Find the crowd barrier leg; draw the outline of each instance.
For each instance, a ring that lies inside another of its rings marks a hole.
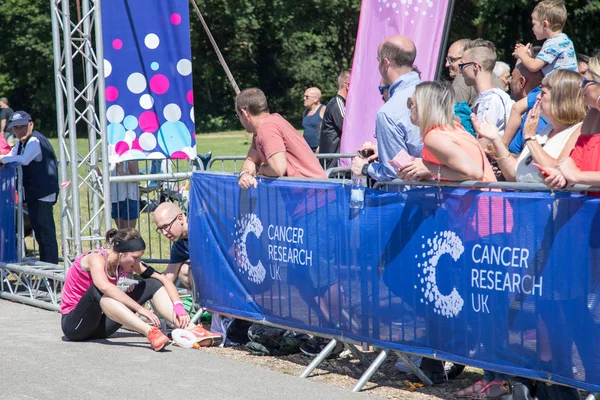
[[[425,375],[423,371],[412,362],[409,357],[407,357],[405,353],[397,351],[396,354],[422,382],[426,386],[432,386],[433,382]]]
[[[364,365],[368,364],[368,363],[362,352],[357,349],[353,344],[349,343],[344,343],[344,345],[353,355],[355,357],[359,360],[359,363]]]
[[[314,369],[323,361],[328,357],[335,348],[337,344],[337,339],[332,339],[326,346],[313,360],[305,369],[300,376],[300,378],[307,378]]]
[[[383,349],[381,352],[365,372],[361,377],[357,383],[352,390],[354,392],[359,392],[369,380],[376,371],[387,358],[389,354],[390,350],[388,349]]]

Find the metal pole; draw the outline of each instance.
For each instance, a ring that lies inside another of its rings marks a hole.
[[[83,60],[85,67],[85,80],[87,88],[86,98],[88,137],[90,153],[89,163],[92,175],[96,175],[98,158],[96,147],[97,141],[97,133],[95,128],[94,97],[94,91],[95,87],[92,83],[96,77],[98,82],[102,80],[99,76],[95,77],[91,58],[93,54],[92,43],[92,36],[90,18],[90,1],[83,1],[81,7],[83,18],[83,31],[82,40],[84,40],[84,55]],[[92,191],[92,213],[95,217],[92,226],[93,236],[100,236],[101,220],[98,212],[102,204],[102,200],[96,191]],[[94,247],[99,247],[101,244],[99,240],[94,241]],[[97,59],[97,64],[103,64],[103,59]],[[98,93],[104,95],[103,90]],[[81,20],[81,14],[77,17]]]
[[[241,92],[224,58],[221,53],[219,48],[216,43],[195,1],[196,0],[190,0],[197,14],[204,29],[207,34],[212,45],[223,68],[237,96]]]
[[[354,392],[359,392],[369,380],[376,371],[386,359],[390,351],[389,349],[383,349],[381,352],[361,377],[352,390]]]
[[[102,143],[101,149],[102,159],[102,181],[104,197],[104,220],[105,230],[110,229],[112,222],[110,212],[109,213],[111,203],[110,198],[109,164],[108,143],[106,132],[107,125],[106,120],[105,78],[104,71],[103,37],[102,22],[102,0],[96,0],[95,5],[95,34],[97,66],[98,79],[97,112],[99,121],[100,135]]]
[[[65,114],[64,109],[64,99],[62,85],[63,85],[61,68],[62,64],[62,56],[60,48],[61,39],[60,28],[60,22],[57,15],[59,11],[58,6],[59,1],[50,0],[51,8],[54,66],[56,107],[57,119],[57,127],[59,146],[59,155],[60,159],[59,166],[60,178],[61,182],[66,182],[70,180],[67,167],[68,163],[68,157],[66,151],[66,145],[64,135],[64,118]],[[63,255],[65,274],[71,265],[68,236],[70,235],[68,215],[68,203],[67,190],[64,189],[59,191],[59,200],[61,228],[62,253]]]
[[[64,41],[63,46],[64,50],[66,89],[67,104],[71,105],[67,109],[68,120],[68,131],[70,150],[70,162],[72,187],[73,227],[72,235],[73,243],[73,254],[81,254],[81,235],[80,212],[79,180],[78,169],[77,140],[76,121],[74,95],[74,83],[72,47],[71,22],[69,6],[69,0],[62,0],[63,38]]]
[[[337,344],[337,339],[332,339],[326,346],[313,360],[300,375],[300,378],[307,378],[314,369],[323,361],[328,357],[335,348]]]
[[[451,21],[453,14],[454,4],[455,0],[448,0],[448,8],[446,14],[442,39],[438,55],[436,71],[435,80],[439,80],[441,76],[442,70],[445,65],[445,54],[448,43]]]

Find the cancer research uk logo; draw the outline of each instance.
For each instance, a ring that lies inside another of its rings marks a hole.
[[[458,260],[464,251],[463,243],[456,233],[449,231],[443,231],[438,234],[434,233],[434,238],[429,238],[422,246],[423,251],[421,255],[422,261],[417,264],[420,272],[419,275],[422,295],[421,302],[426,304],[433,303],[435,312],[448,318],[456,317],[460,312],[465,304],[463,299],[455,288],[447,295],[442,294],[438,288],[436,276],[436,271],[440,257],[444,255],[450,255],[454,261]],[[418,253],[415,258],[419,258]]]
[[[240,272],[247,273],[249,281],[260,285],[265,279],[266,275],[266,270],[260,259],[256,265],[252,265],[249,261],[246,246],[246,240],[249,233],[253,233],[258,239],[263,231],[263,226],[259,218],[254,214],[245,214],[237,221],[234,228],[236,237],[237,237],[234,241],[236,259],[238,260]]]

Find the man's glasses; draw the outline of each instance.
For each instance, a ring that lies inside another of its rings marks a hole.
[[[160,227],[158,227],[156,228],[156,232],[161,233],[171,231],[169,230],[173,227],[172,226],[178,218],[178,217],[182,215],[180,212],[170,223],[169,223]]]
[[[462,63],[458,65],[459,71],[462,73],[464,69],[465,68],[471,65],[475,65],[477,63],[475,62],[468,62],[466,63]]]
[[[453,64],[461,59],[463,57],[453,57],[447,56],[446,58],[446,62],[449,64]]]
[[[380,95],[383,95],[384,93],[384,91],[389,90],[390,86],[388,85],[384,85],[386,86],[378,86],[378,89],[380,93]]]
[[[600,81],[589,79],[588,79],[584,77],[582,81],[581,87],[582,89],[586,88],[587,85],[592,84],[600,84]]]

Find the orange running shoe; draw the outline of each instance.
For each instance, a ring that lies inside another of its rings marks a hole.
[[[199,347],[205,347],[216,346],[222,343],[222,335],[218,333],[213,333],[206,329],[202,325],[198,325],[189,331],[194,334],[198,340],[197,341]]]
[[[157,326],[153,326],[149,332],[147,336],[148,341],[152,344],[154,351],[160,351],[171,342],[169,338],[163,334],[161,330]]]

